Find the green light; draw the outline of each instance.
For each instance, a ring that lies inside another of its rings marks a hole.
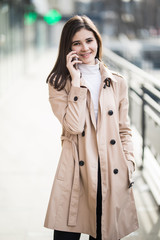
[[[25,13],[24,16],[24,24],[26,25],[30,25],[34,23],[36,21],[37,17],[37,13],[33,12],[28,12],[30,13]]]
[[[61,20],[62,16],[61,15],[57,10],[53,9],[49,10],[49,11],[44,17],[44,21],[48,22],[47,23],[47,24],[52,25],[56,24],[57,22]]]

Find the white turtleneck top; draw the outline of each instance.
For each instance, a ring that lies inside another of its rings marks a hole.
[[[99,62],[97,58],[96,60],[96,64],[94,65],[83,64],[79,64],[78,67],[82,75],[82,77],[85,81],[86,85],[89,90],[91,94],[91,98],[94,106],[94,109],[96,121],[97,123],[98,113],[98,103],[99,93],[101,81],[101,76],[99,66]]]

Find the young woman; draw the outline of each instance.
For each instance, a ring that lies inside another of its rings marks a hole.
[[[45,227],[54,229],[54,240],[79,240],[81,232],[90,235],[90,240],[96,239],[101,240],[117,240],[124,237],[138,228],[138,224],[136,211],[132,189],[132,174],[135,169],[135,166],[128,114],[128,106],[127,87],[126,82],[122,76],[111,71],[102,63],[102,42],[101,37],[97,29],[91,20],[85,16],[73,16],[64,26],[61,36],[58,57],[54,67],[47,79],[49,90],[49,99],[53,112],[62,125],[62,150],[51,194],[45,221]]]

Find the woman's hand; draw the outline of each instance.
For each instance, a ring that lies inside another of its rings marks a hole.
[[[76,51],[71,51],[66,57],[66,65],[70,73],[72,80],[72,85],[75,86],[79,87],[80,85],[80,73],[79,69],[76,69],[75,65],[79,63],[81,63],[83,62],[78,60],[78,54],[77,56]]]

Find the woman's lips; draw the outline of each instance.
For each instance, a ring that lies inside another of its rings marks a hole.
[[[82,54],[80,55],[84,58],[86,58],[90,56],[90,53],[84,53],[86,54]]]

